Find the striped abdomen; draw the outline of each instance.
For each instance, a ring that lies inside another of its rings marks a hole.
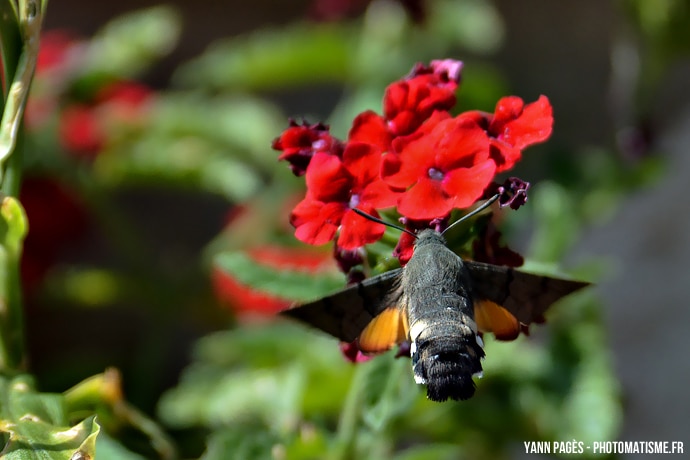
[[[405,268],[402,281],[404,304],[407,309],[412,361],[416,383],[426,384],[429,399],[436,401],[467,399],[474,395],[475,386],[471,376],[482,372],[481,361],[484,353],[477,335],[469,274],[461,259],[446,247],[445,242],[440,234],[430,231],[419,236],[414,255]]]

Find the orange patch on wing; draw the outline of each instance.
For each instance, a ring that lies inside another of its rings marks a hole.
[[[475,321],[480,332],[492,332],[498,340],[510,341],[518,337],[521,329],[519,321],[503,307],[495,303],[488,300],[477,300],[474,305]]]
[[[358,338],[358,346],[361,351],[367,353],[378,353],[386,351],[396,344],[401,342],[407,338],[408,332],[407,316],[398,307],[389,307],[384,310],[367,325]]]

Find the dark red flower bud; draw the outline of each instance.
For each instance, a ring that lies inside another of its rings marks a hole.
[[[321,123],[310,124],[304,120],[301,125],[290,119],[288,128],[277,138],[272,142],[272,148],[283,152],[277,159],[288,161],[293,174],[300,176],[304,175],[313,155],[318,152],[325,152],[341,156],[343,147],[340,141],[330,135],[328,126]]]
[[[500,244],[501,233],[491,221],[480,231],[479,237],[473,243],[473,256],[474,260],[482,262],[505,266],[516,267],[523,265],[524,259],[522,256],[505,245]]]

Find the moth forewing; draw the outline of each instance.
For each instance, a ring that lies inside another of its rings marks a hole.
[[[488,300],[505,309],[511,314],[522,324],[540,323],[544,321],[544,314],[551,305],[563,297],[589,285],[590,283],[578,281],[574,281],[533,274],[507,267],[471,261],[464,261],[470,274],[474,295],[479,301]]]
[[[294,306],[280,314],[299,320],[333,336],[344,342],[354,342],[370,322],[395,300],[392,296],[398,283],[402,269],[395,269],[370,278],[330,295],[308,303]]]

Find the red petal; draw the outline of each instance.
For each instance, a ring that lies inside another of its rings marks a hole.
[[[315,201],[307,198],[298,204],[292,212],[290,218],[290,222],[295,228],[295,235],[297,239],[306,243],[316,245],[324,244],[333,239],[341,220],[345,210],[344,205],[337,203],[324,203],[319,201]]]
[[[498,139],[492,139],[490,146],[490,158],[496,163],[497,167],[496,174],[510,169],[521,159],[521,150],[510,145]]]
[[[366,111],[357,116],[353,122],[353,125],[349,133],[348,138],[349,142],[364,142],[378,146],[382,152],[388,151],[392,137],[387,127],[386,121],[379,115],[372,111]]]
[[[404,216],[413,219],[432,219],[443,216],[451,211],[453,200],[443,193],[440,182],[426,178],[421,178],[413,187],[403,194],[398,203],[398,211]]]
[[[407,188],[417,180],[419,174],[412,168],[406,168],[399,154],[389,153],[383,156],[381,166],[381,176],[385,183],[392,187],[403,190]]]
[[[472,205],[476,200],[480,198],[486,188],[492,180],[495,174],[496,166],[493,160],[487,160],[470,168],[459,168],[447,173],[443,181],[443,190],[449,196],[453,197],[452,204],[452,208],[466,208]]]
[[[409,84],[405,81],[397,81],[388,86],[385,91],[383,101],[384,116],[387,120],[391,120],[407,106],[406,104],[409,91]]]
[[[405,265],[411,258],[414,252],[414,243],[416,240],[413,236],[403,232],[393,252],[393,256],[397,258],[400,261],[401,265]]]
[[[371,182],[378,179],[380,170],[381,158],[381,151],[376,147],[370,144],[359,142],[349,142],[347,145],[343,154],[343,164],[354,179],[353,181],[358,189],[362,188]]]
[[[83,105],[74,105],[65,109],[60,118],[59,123],[59,136],[62,146],[68,150],[70,154],[82,156],[94,156],[98,154],[103,147],[106,141],[106,133],[97,115],[97,112],[91,107]]]
[[[490,134],[499,139],[521,150],[530,145],[546,140],[551,134],[553,123],[552,108],[549,101],[545,96],[541,96],[538,100],[525,106],[523,102],[519,97],[512,96],[503,98],[497,103],[494,118],[489,127]]]
[[[516,96],[508,96],[500,99],[497,103],[494,114],[494,119],[491,126],[498,128],[499,131],[502,131],[503,126],[508,122],[518,118],[522,112],[524,105],[524,103],[522,99]]]
[[[381,238],[385,230],[385,226],[374,222],[363,217],[350,210],[342,216],[341,231],[337,243],[341,249],[352,250],[377,241]],[[373,208],[362,207],[362,210],[378,218],[378,215]]]
[[[380,209],[391,207],[397,203],[400,193],[393,190],[384,182],[381,180],[376,180],[365,187],[360,196],[360,203],[372,206],[373,208]]]
[[[350,189],[353,183],[353,179],[343,164],[339,157],[326,153],[318,152],[312,158],[306,172],[306,182],[309,195],[312,199],[325,202],[347,202],[349,198]]]
[[[545,141],[551,135],[553,124],[552,108],[548,99],[544,96],[540,96],[538,100],[525,106],[520,117],[508,123],[503,136],[506,141],[519,149],[523,149],[530,145]]]
[[[440,123],[429,136],[437,136],[438,140],[433,150],[435,154],[435,166],[440,170],[447,172],[459,167],[470,167],[478,161],[486,160],[489,155],[489,142],[486,133],[472,120],[460,118],[454,118]]]

